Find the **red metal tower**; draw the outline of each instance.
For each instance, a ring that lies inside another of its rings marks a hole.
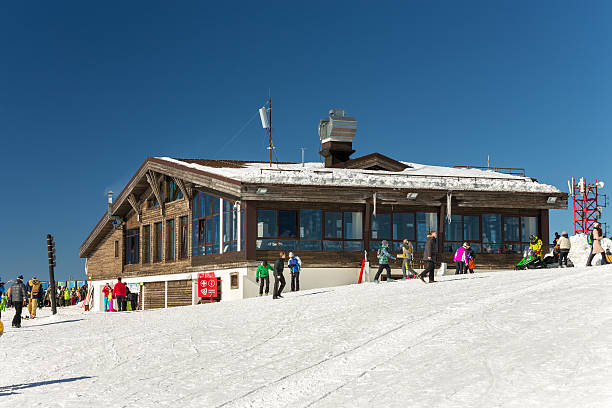
[[[598,188],[603,188],[603,182],[599,182],[595,179],[595,183],[588,184],[585,178],[581,178],[580,180],[576,181],[572,178],[572,193],[574,200],[574,234],[582,233],[587,234],[593,229],[593,223],[598,221],[601,216],[601,208],[598,202],[599,197]]]

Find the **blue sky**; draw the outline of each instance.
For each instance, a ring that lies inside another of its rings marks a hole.
[[[306,160],[318,160],[317,123],[331,107],[342,107],[359,120],[355,146],[358,155],[376,151],[401,160],[443,165],[486,165],[487,154],[495,167],[524,167],[529,175],[566,191],[568,177],[602,178],[612,185],[610,157],[612,125],[612,31],[610,2],[524,1],[338,2],[173,2],[53,2],[33,1],[4,4],[0,16],[0,130],[4,155],[0,163],[6,192],[0,205],[5,218],[0,243],[4,257],[0,277],[47,275],[45,234],[56,235],[59,278],[85,277],[77,249],[106,209],[105,190],[120,191],[147,156],[193,157],[266,160],[265,136],[255,115],[270,91],[273,97],[275,138],[280,160],[300,160],[300,146],[306,147]],[[572,229],[571,212],[558,210],[551,215],[551,230]]]

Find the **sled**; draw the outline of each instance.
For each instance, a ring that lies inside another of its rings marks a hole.
[[[605,255],[608,262],[611,263],[612,263],[612,254],[608,254],[606,253]]]

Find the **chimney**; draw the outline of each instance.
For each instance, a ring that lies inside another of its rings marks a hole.
[[[107,192],[108,204],[108,217],[111,218],[112,218],[112,212],[113,198],[113,194],[115,194],[111,191],[109,191]]]
[[[349,160],[351,154],[355,152],[352,147],[352,142],[356,132],[357,124],[356,119],[350,116],[345,116],[345,111],[341,109],[331,109],[329,112],[329,118],[321,120],[319,124],[319,134],[322,146],[321,154],[325,159],[325,167],[331,167],[339,163],[345,162]]]

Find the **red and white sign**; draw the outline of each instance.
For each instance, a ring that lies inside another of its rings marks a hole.
[[[209,272],[207,273],[202,273],[198,274],[198,297],[217,297],[217,279],[215,276],[214,272]]]

